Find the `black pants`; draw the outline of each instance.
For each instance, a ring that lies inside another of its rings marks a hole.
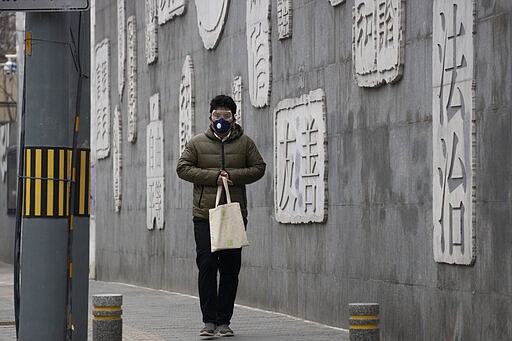
[[[225,324],[229,325],[233,312],[234,305],[238,284],[238,277],[241,265],[241,249],[220,250],[213,253],[211,251],[209,220],[193,217],[194,231],[196,246],[196,262],[199,271],[198,282],[200,305],[204,324],[210,322],[218,325]],[[217,286],[217,271],[220,275],[218,287]]]

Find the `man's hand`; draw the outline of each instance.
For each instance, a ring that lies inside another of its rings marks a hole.
[[[230,179],[229,181],[229,175],[226,171],[222,170],[221,171],[219,175],[217,180],[217,184],[218,186],[222,186],[223,184],[223,177],[227,178],[228,185],[233,185],[233,183]]]

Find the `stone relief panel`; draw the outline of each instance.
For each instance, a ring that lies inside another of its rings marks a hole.
[[[475,261],[475,186],[474,182],[475,170],[475,151],[474,90],[473,85],[474,79],[473,1],[457,0],[443,1],[435,0],[433,6],[433,35],[432,39],[433,101],[432,105],[433,129],[433,226],[433,250],[435,262],[469,265]]]
[[[303,223],[324,222],[327,218],[327,152],[325,94],[323,89],[316,89],[298,98],[284,99],[277,104],[274,113],[275,122],[274,145],[275,152],[274,157],[274,196],[275,214],[277,222],[298,224]]]
[[[353,38],[352,36],[354,76],[359,87],[377,87],[387,83],[394,83],[401,79],[403,71],[404,49],[404,5],[403,0],[355,0],[353,11]]]
[[[163,229],[165,224],[164,217],[165,200],[164,156],[164,144],[163,123],[160,119],[159,94],[157,93],[150,97],[150,121],[147,127],[147,160],[146,164],[147,186],[147,213],[146,226],[150,230],[156,228]]]
[[[186,4],[186,0],[158,0],[158,22],[161,26],[175,17],[175,16],[179,16],[185,14]]]
[[[2,124],[4,125],[0,125],[0,171],[2,182],[6,182],[7,168],[7,157],[9,142],[9,124]]]
[[[127,21],[127,68],[128,78],[127,82],[128,108],[128,141],[132,143],[136,141],[137,133],[137,33],[135,16],[130,16]]]
[[[332,6],[336,6],[345,2],[345,0],[329,0],[329,2],[330,2]]]
[[[255,107],[260,108],[269,105],[271,88],[271,57],[270,26],[270,0],[247,0],[247,10],[246,14],[248,63],[249,92],[251,104]]]
[[[183,65],[181,77],[179,99],[179,125],[180,147],[180,156],[183,151],[187,142],[190,140],[193,135],[194,126],[195,108],[194,70],[194,68],[191,56],[187,55]]]
[[[237,106],[237,112],[235,113],[234,114],[236,122],[240,125],[242,125],[242,77],[240,76],[235,76],[232,85],[232,97],[234,101]]]
[[[292,36],[292,0],[277,0],[277,12],[278,34],[278,39],[282,40],[283,39],[288,38]]]
[[[122,191],[122,178],[121,174],[122,164],[122,118],[120,108],[116,105],[114,112],[113,129],[113,188],[114,210],[117,213],[119,213],[121,209]]]
[[[95,96],[96,102],[96,155],[98,159],[102,159],[108,157],[110,150],[110,74],[109,70],[110,44],[108,39],[105,39],[96,45],[95,50],[96,92]]]
[[[117,8],[118,30],[118,89],[120,101],[122,98],[125,82],[126,60],[126,32],[125,9],[125,0],[117,0]]]
[[[158,55],[158,43],[157,34],[158,30],[157,17],[157,11],[156,0],[145,0],[145,50],[146,62],[148,65],[156,62]]]
[[[229,0],[195,0],[199,33],[202,39],[205,48],[209,50],[214,49],[218,42],[224,26],[229,4]]]

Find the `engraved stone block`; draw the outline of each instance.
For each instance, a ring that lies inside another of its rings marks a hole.
[[[240,76],[235,76],[233,82],[232,87],[232,91],[233,99],[235,103],[237,106],[237,112],[233,115],[235,115],[236,124],[237,123],[242,126],[242,77]]]
[[[433,6],[432,66],[433,74],[432,120],[433,132],[433,226],[433,250],[435,262],[471,265],[475,259],[475,201],[474,174],[475,170],[474,157],[475,148],[474,93],[473,85],[474,75],[473,11],[474,1],[453,0],[445,1],[435,0]]]
[[[275,214],[277,221],[283,223],[300,223],[323,222],[327,220],[327,197],[326,193],[327,175],[327,154],[325,94],[323,89],[318,89],[296,98],[285,99],[279,102],[274,111],[275,121],[274,148],[274,173],[275,181],[274,192]]]
[[[110,44],[108,39],[105,39],[96,45],[95,50],[95,60],[96,82],[95,96],[96,100],[96,157],[100,159],[108,157],[110,150],[110,75],[109,68]]]
[[[246,22],[248,61],[249,95],[251,103],[254,107],[260,108],[269,105],[271,88],[271,61],[270,10],[271,12],[270,0],[247,0],[246,16],[247,16]]]
[[[146,166],[147,188],[147,201],[146,224],[147,228],[151,230],[155,228],[164,229],[165,191],[164,164],[164,142],[163,123],[160,119],[159,106],[159,94],[157,93],[150,97],[150,121],[147,127],[147,157]]]
[[[229,0],[195,0],[197,15],[197,21],[200,35],[203,41],[204,47],[209,50],[214,49],[217,44],[225,23],[227,13],[229,6]]]
[[[345,0],[329,0],[332,6],[336,6],[345,2]]]
[[[120,101],[122,98],[125,82],[126,60],[126,33],[125,10],[125,0],[117,0],[117,8],[118,30],[118,90]]]
[[[281,40],[292,36],[292,0],[277,0],[277,6],[278,38]]]
[[[121,112],[119,106],[116,106],[114,111],[113,130],[113,188],[114,210],[116,212],[120,212],[121,208],[122,192],[122,178],[121,174],[122,166],[122,119]]]
[[[6,178],[7,170],[7,157],[9,141],[9,125],[7,124],[3,124],[5,125],[0,125],[0,171],[2,182],[5,182]]]
[[[377,87],[387,83],[394,83],[401,79],[403,71],[404,47],[403,31],[404,27],[404,5],[402,0],[355,0],[353,11],[353,35],[352,40],[354,73],[357,84],[362,87]]]
[[[127,49],[127,57],[128,87],[127,91],[128,99],[128,141],[132,143],[136,141],[137,133],[137,38],[136,21],[135,16],[130,16],[127,21],[127,34],[128,38]]]
[[[157,0],[158,4],[158,22],[161,26],[176,16],[183,15],[186,9],[186,0]]]
[[[156,0],[145,0],[145,51],[146,61],[148,65],[156,62],[158,55],[158,43],[157,34],[158,30],[157,17],[157,11]]]
[[[195,112],[195,101],[194,78],[194,68],[191,56],[187,55],[183,65],[180,85],[179,102],[179,119],[180,153],[182,153],[187,142],[191,139],[193,132]]]

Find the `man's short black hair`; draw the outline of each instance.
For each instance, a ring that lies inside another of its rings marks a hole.
[[[234,101],[230,96],[223,95],[219,95],[217,96],[211,100],[210,105],[210,114],[216,109],[220,107],[225,107],[229,109],[232,113],[234,118],[235,112],[236,114],[237,107]]]

